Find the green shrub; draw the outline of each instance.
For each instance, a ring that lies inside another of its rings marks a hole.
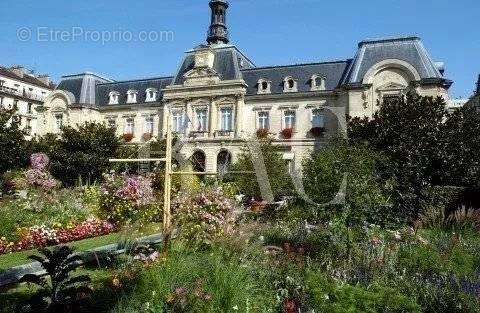
[[[293,186],[286,162],[282,158],[278,147],[273,145],[270,140],[262,140],[260,147],[267,173],[268,178],[274,197],[277,199],[287,195],[292,195]],[[249,197],[253,197],[260,200],[262,197],[258,183],[257,178],[255,174],[240,174],[225,178],[225,182],[229,180],[233,181],[242,193]],[[254,166],[249,151],[245,150],[239,157],[236,163],[232,164],[232,171],[250,171],[255,172]]]
[[[25,140],[25,135],[20,128],[20,118],[15,116],[17,109],[16,107],[10,109],[6,109],[0,105],[0,174],[2,174],[9,170],[24,167],[28,164],[28,158],[30,154],[28,149],[30,144]]]
[[[378,163],[383,160],[379,154],[363,146],[349,146],[347,142],[341,139],[334,139],[326,149],[313,153],[304,161],[303,168],[305,193],[314,201],[320,205],[331,201],[339,190],[345,174],[347,174],[346,207],[349,222],[358,224],[366,221],[377,224],[392,224],[402,220],[402,215],[391,212],[388,196],[377,169]],[[332,211],[328,207],[326,211]]]
[[[315,310],[320,312],[345,313],[375,313],[373,312],[385,313],[422,312],[420,306],[411,298],[390,287],[379,284],[373,284],[367,287],[363,287],[359,285],[354,286],[327,278],[321,274],[310,272],[307,278],[307,286],[313,298],[314,306]]]

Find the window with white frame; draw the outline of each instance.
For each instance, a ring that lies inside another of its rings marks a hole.
[[[120,94],[118,92],[114,91],[113,91],[109,93],[109,104],[113,105],[114,104],[118,104],[119,102],[119,98]]]
[[[264,79],[260,79],[258,82],[258,88],[257,93],[260,94],[264,94],[271,93],[271,83],[268,81]]]
[[[28,103],[27,106],[27,114],[32,114],[32,109],[33,105],[32,103]]]
[[[4,97],[2,96],[0,96],[0,105],[3,105],[4,99]]]
[[[314,90],[323,90],[327,89],[325,87],[326,78],[323,76],[316,74],[312,76],[311,81],[311,89]]]
[[[31,133],[32,128],[31,125],[31,120],[32,119],[28,118],[26,120],[25,126],[25,130],[29,136]]]
[[[311,120],[312,124],[312,128],[324,128],[325,126],[324,112],[320,109],[315,109],[313,110],[312,111],[312,118]]]
[[[107,120],[107,126],[110,128],[116,128],[116,120],[113,118],[111,118]]]
[[[145,118],[144,133],[152,135],[154,131],[154,121],[153,117],[147,117]]]
[[[196,131],[203,132],[207,131],[207,109],[197,109],[196,112]]]
[[[137,96],[138,92],[135,90],[129,90],[127,93],[127,103],[136,103],[137,101]]]
[[[284,129],[293,129],[295,128],[296,120],[296,115],[295,111],[291,110],[287,110],[285,111],[284,112]]]
[[[269,112],[264,111],[260,111],[259,113],[258,111],[258,129],[264,129],[268,130],[270,126],[269,125]]]
[[[155,102],[157,98],[157,89],[153,88],[150,88],[146,90],[146,102]]]
[[[172,130],[175,132],[179,133],[183,131],[184,129],[184,112],[181,110],[176,110],[172,112]]]
[[[289,76],[284,79],[284,92],[296,92],[297,90],[297,80],[293,79],[293,77]]]
[[[221,108],[220,113],[220,130],[223,131],[232,131],[233,129],[233,113],[232,108]]]
[[[55,114],[55,119],[54,132],[59,134],[63,126],[63,114],[61,113],[57,114]]]
[[[134,119],[132,118],[128,118],[126,119],[125,130],[125,134],[134,134],[134,125],[135,127]]]
[[[3,87],[5,82],[4,80],[0,80],[0,87]]]

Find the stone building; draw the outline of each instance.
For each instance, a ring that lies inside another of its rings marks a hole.
[[[476,85],[476,90],[475,88],[474,94],[465,105],[465,106],[469,107],[473,107],[476,108],[480,113],[480,76],[479,74],[478,79]]]
[[[0,106],[9,109],[17,107],[17,115],[20,119],[21,123],[21,128],[25,130],[28,139],[34,136],[38,133],[37,116],[37,108],[43,105],[43,101],[54,88],[53,84],[50,81],[48,75],[41,75],[37,76],[27,73],[26,69],[22,66],[15,66],[10,68],[0,67]]]
[[[321,148],[329,137],[346,126],[340,122],[347,114],[353,116],[371,116],[377,108],[377,101],[387,98],[397,97],[411,91],[421,95],[442,96],[448,101],[448,90],[452,82],[443,77],[443,65],[433,61],[419,38],[407,37],[361,41],[352,59],[304,64],[283,65],[264,67],[257,66],[241,49],[230,42],[226,19],[229,6],[226,0],[210,0],[211,22],[206,43],[197,46],[186,52],[179,68],[172,76],[128,81],[115,81],[92,73],[64,76],[57,88],[47,99],[41,111],[42,133],[58,131],[61,125],[74,125],[88,121],[103,122],[117,129],[117,134],[134,143],[148,142],[153,137],[164,138],[166,131],[167,111],[170,110],[174,130],[183,141],[182,153],[189,159],[192,155],[202,169],[210,172],[236,158],[245,145],[245,138],[268,133],[283,153],[283,158],[294,167],[299,167],[303,157],[313,149]]]

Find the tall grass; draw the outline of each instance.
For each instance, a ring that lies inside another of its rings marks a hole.
[[[166,261],[143,271],[140,278],[133,288],[118,303],[112,312],[119,313],[148,312],[197,312],[201,313],[216,312],[222,313],[235,312],[271,312],[274,305],[274,292],[270,290],[268,284],[264,283],[253,275],[248,266],[244,266],[234,257],[229,257],[219,251],[202,252],[190,253],[182,249],[177,249],[169,253]],[[177,289],[183,289],[195,292],[200,284],[204,292],[209,296],[209,300],[199,300],[192,296],[187,296],[188,305],[186,311],[172,311],[167,304],[175,294]]]

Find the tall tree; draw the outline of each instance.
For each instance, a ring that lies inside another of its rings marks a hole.
[[[28,154],[27,150],[28,144],[25,139],[25,135],[20,128],[20,121],[19,117],[15,115],[17,108],[7,109],[0,107],[0,174],[12,169],[22,167],[26,165],[28,160]]]

